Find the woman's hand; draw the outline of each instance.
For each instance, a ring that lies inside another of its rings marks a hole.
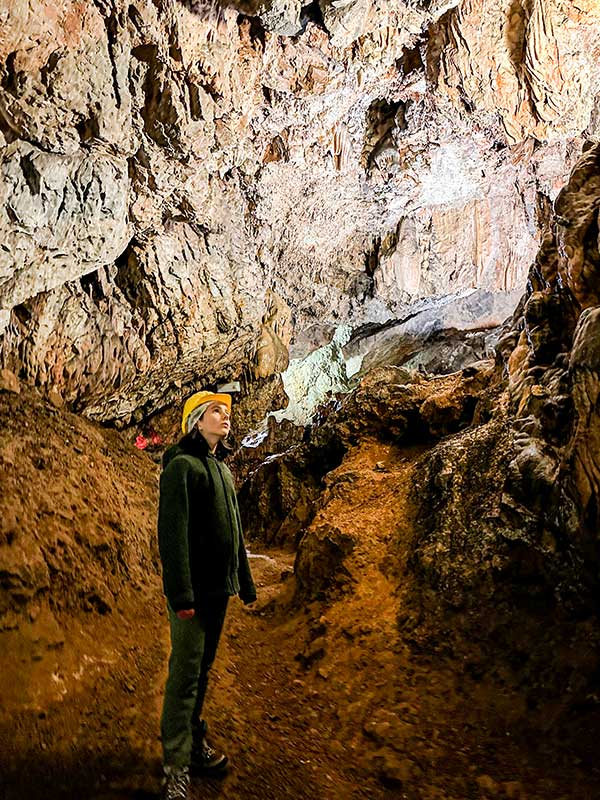
[[[178,610],[176,613],[177,618],[181,620],[185,620],[193,618],[195,614],[195,610],[192,608],[188,609]]]

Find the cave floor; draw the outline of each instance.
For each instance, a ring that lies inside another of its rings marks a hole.
[[[334,480],[343,488],[321,515],[321,521],[360,528],[362,540],[349,562],[349,583],[317,601],[294,603],[293,553],[266,549],[252,559],[260,597],[255,607],[245,608],[236,600],[231,603],[224,637],[213,672],[206,710],[214,743],[227,751],[231,765],[222,778],[194,782],[192,800],[385,800],[463,800],[492,797],[526,800],[589,800],[600,797],[600,775],[594,756],[600,722],[597,715],[542,735],[522,724],[528,713],[517,691],[499,692],[498,681],[460,669],[468,650],[437,657],[401,632],[405,595],[398,580],[403,555],[397,543],[410,536],[410,503],[406,493],[416,453],[393,453],[369,442],[341,465]],[[167,624],[157,584],[122,598],[110,614],[64,619],[65,641],[61,698],[41,695],[38,705],[0,717],[3,800],[154,800],[160,789],[160,747],[158,725],[167,654]],[[68,652],[89,654],[79,666],[67,662]],[[374,492],[383,501],[379,506],[367,501]],[[443,645],[444,630],[433,632]]]
[[[358,626],[350,617],[340,642],[323,635],[335,626],[337,609],[316,603],[291,613],[287,604],[292,586],[292,554],[272,551],[252,561],[262,595],[257,608],[248,609],[233,601],[206,706],[214,742],[227,750],[231,765],[222,778],[194,782],[192,799],[253,800],[377,800],[387,798],[464,800],[483,797],[580,800],[600,797],[600,779],[565,742],[510,739],[507,731],[475,730],[467,710],[461,716],[452,689],[454,677],[441,669],[426,686],[425,673],[403,661],[396,648],[370,677],[369,686],[361,683],[360,651],[364,660],[364,640],[380,629],[371,617]],[[162,604],[149,598],[133,620],[122,620],[109,644],[108,628],[97,631],[111,647],[89,672],[75,702],[56,703],[43,712],[26,712],[1,725],[5,776],[2,800],[77,798],[88,800],[151,800],[159,796],[160,754],[158,723],[167,647],[166,626],[156,623]],[[401,729],[390,729],[384,698],[394,698],[403,716]],[[452,713],[443,719],[430,716],[437,703],[422,703],[425,693],[447,703]],[[365,709],[370,709],[371,720],[364,721]]]

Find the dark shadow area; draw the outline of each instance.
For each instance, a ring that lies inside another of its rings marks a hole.
[[[366,128],[361,156],[361,163],[365,169],[371,167],[376,156],[386,145],[391,143],[391,134],[394,129],[402,130],[406,129],[405,113],[411,101],[403,102],[388,101],[384,98],[378,98],[371,103],[367,112]]]
[[[68,757],[49,750],[23,753],[21,758],[9,766],[1,764],[3,784],[0,800],[84,800],[160,800],[162,773],[158,760],[151,761],[125,746],[120,750],[92,755],[88,747],[71,752]],[[217,776],[192,778],[192,797],[217,798],[221,796],[227,781],[228,771]]]
[[[426,45],[424,52],[425,58],[424,63],[425,67],[426,77],[429,83],[435,86],[438,82],[441,66],[441,54],[451,42],[451,30],[458,13],[457,8],[454,7],[449,9],[433,23],[428,27],[425,39]]]
[[[255,49],[260,49],[264,52],[266,40],[266,31],[260,19],[259,18],[243,14],[238,14],[238,26],[242,26],[245,22],[248,26],[248,35],[252,44]],[[266,102],[270,102],[268,97]]]
[[[151,763],[126,748],[108,753],[92,753],[90,747],[72,751],[66,756],[48,749],[42,751],[38,748],[21,754],[20,758],[12,760],[10,764],[2,764],[3,784],[2,800],[82,800],[116,800],[121,798],[129,800],[153,800],[158,797],[160,785],[160,768],[158,763]]]
[[[402,55],[396,62],[396,67],[403,76],[407,76],[412,73],[424,71],[425,67],[421,53],[421,42],[411,48],[406,46],[403,48]]]
[[[532,0],[513,0],[507,15],[508,22],[506,32],[506,38],[510,60],[517,71],[520,69],[524,61],[527,29],[533,8]]]
[[[313,0],[313,1],[302,7],[300,20],[301,24],[301,34],[305,31],[309,23],[312,23],[327,33],[328,32],[320,5],[318,0]]]

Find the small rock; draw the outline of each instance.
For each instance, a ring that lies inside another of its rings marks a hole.
[[[484,774],[477,777],[476,781],[481,791],[485,792],[490,795],[495,796],[499,795],[501,788],[491,776]]]
[[[65,405],[63,397],[55,390],[50,390],[47,396],[49,401],[55,408],[62,409]]]
[[[378,743],[382,744],[393,737],[393,728],[392,721],[388,719],[381,720],[369,719],[363,725],[363,731],[366,736]]]
[[[321,644],[322,638],[312,643],[312,645],[306,648],[304,652],[296,653],[295,660],[297,661],[306,669],[310,668],[313,664],[322,659],[325,655],[325,649]]]
[[[379,781],[388,788],[400,788],[411,782],[414,772],[414,766],[410,759],[398,757],[396,754],[385,751],[376,759],[381,763],[378,772]]]
[[[20,394],[21,388],[19,380],[15,373],[7,369],[0,369],[0,390]]]

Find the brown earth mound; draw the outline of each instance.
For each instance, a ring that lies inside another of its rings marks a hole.
[[[101,429],[40,399],[38,395],[15,382],[10,390],[0,391],[0,467],[3,488],[0,497],[0,581],[1,693],[3,709],[44,706],[49,697],[57,698],[73,689],[73,682],[63,671],[85,671],[102,655],[102,640],[93,633],[96,625],[111,625],[120,612],[157,594],[159,583],[158,551],[152,534],[157,502],[156,467],[150,458],[113,431]]]

